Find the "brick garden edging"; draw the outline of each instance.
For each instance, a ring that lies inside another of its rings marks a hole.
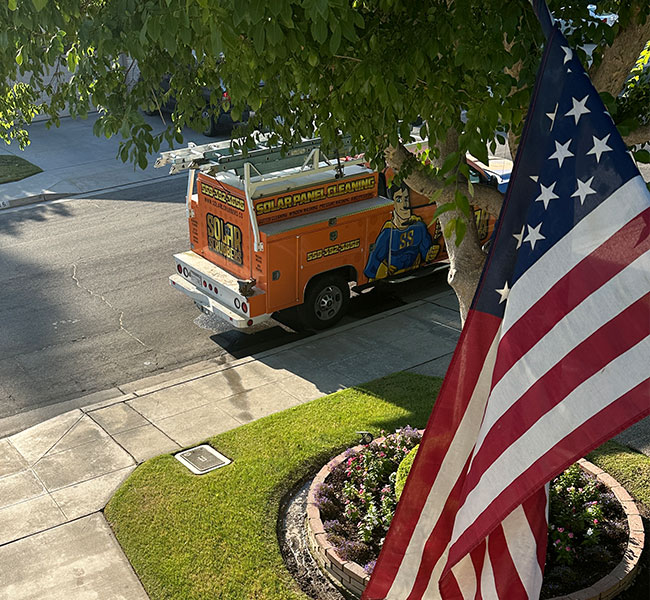
[[[610,573],[589,587],[551,600],[610,600],[630,586],[633,582],[644,545],[644,534],[643,523],[638,509],[631,496],[615,479],[596,466],[581,458],[578,462],[580,467],[610,489],[622,506],[627,518],[629,533],[627,548],[621,561]],[[359,564],[342,559],[327,540],[315,497],[316,488],[324,482],[333,468],[345,460],[345,451],[329,461],[318,473],[310,485],[307,500],[306,526],[309,546],[312,554],[325,573],[338,585],[343,587],[355,596],[359,598],[370,578]],[[359,445],[353,448],[356,452],[365,446]]]

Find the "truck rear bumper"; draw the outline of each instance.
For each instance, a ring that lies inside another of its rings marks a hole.
[[[213,314],[232,324],[235,328],[244,329],[265,321],[272,317],[270,314],[264,314],[253,317],[243,316],[238,314],[226,307],[220,304],[206,294],[196,286],[179,275],[174,274],[169,277],[170,285],[191,298],[200,310],[208,314]]]

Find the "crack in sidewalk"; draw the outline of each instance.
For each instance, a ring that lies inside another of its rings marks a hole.
[[[77,277],[77,266],[73,262],[72,266],[73,270],[72,277],[73,280],[80,289],[98,298],[108,306],[113,312],[118,313],[119,321],[119,328],[148,350],[151,350],[145,343],[123,326],[124,311],[118,311],[104,296],[93,291],[81,285]]]

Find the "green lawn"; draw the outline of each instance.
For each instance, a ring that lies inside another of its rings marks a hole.
[[[11,155],[0,155],[0,184],[20,180],[43,171],[43,170],[24,159]]]
[[[307,475],[315,473],[328,459],[359,440],[358,430],[367,430],[379,435],[381,429],[390,432],[403,425],[424,427],[441,383],[439,379],[414,374],[398,373],[356,388],[345,390],[265,418],[210,439],[210,444],[234,461],[231,465],[200,477],[193,475],[170,455],[160,456],[141,465],[118,491],[106,508],[105,513],[126,553],[152,600],[253,600],[306,600],[284,567],[277,542],[276,526],[281,498]],[[650,507],[650,459],[610,442],[587,457],[619,480],[637,500]]]
[[[305,599],[285,568],[277,543],[276,526],[281,498],[300,480],[316,471],[331,457],[359,440],[358,430],[367,430],[379,435],[381,430],[392,431],[405,424],[424,428],[442,380],[413,374],[399,373],[353,389],[348,389],[260,420],[210,439],[212,445],[234,461],[231,465],[200,477],[193,475],[171,455],[158,457],[138,467],[107,506],[105,513],[125,551],[152,600],[173,599],[282,600]]]

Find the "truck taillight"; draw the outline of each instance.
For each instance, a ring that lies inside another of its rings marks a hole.
[[[241,306],[243,312],[247,312],[248,307],[246,302],[243,302]]]
[[[179,264],[177,264],[177,270],[179,274],[182,274],[182,266]]]

